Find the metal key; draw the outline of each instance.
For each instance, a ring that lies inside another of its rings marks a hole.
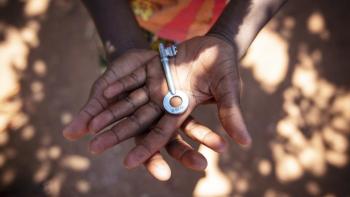
[[[189,103],[189,99],[187,95],[187,94],[182,91],[178,90],[175,89],[175,86],[173,80],[172,75],[169,64],[169,57],[174,57],[177,53],[176,47],[175,45],[165,48],[163,44],[161,42],[159,45],[159,50],[161,62],[163,66],[163,68],[165,75],[169,91],[165,97],[163,99],[163,105],[165,109],[168,113],[175,114],[180,114],[184,112],[188,107]],[[178,106],[172,106],[171,104],[171,100],[175,97],[179,97],[181,100],[181,104]]]

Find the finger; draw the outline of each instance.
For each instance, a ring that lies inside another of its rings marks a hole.
[[[166,149],[170,156],[171,156],[178,161],[188,168],[199,171],[204,170],[207,166],[207,161],[204,156],[200,153],[194,150],[192,146],[187,143],[182,139],[180,135],[178,135],[172,139],[166,146]]]
[[[140,67],[142,68],[139,68],[132,73],[116,81],[108,86],[104,92],[104,96],[107,98],[111,98],[121,93],[132,90],[136,88],[141,86],[145,81],[146,79],[146,72],[144,67]]]
[[[250,145],[252,140],[249,134],[242,115],[239,105],[239,81],[235,75],[234,77],[233,72],[225,75],[217,86],[213,91],[214,96],[217,102],[218,110],[219,114],[219,118],[223,127],[226,131],[238,144],[245,145]]]
[[[168,164],[164,159],[160,153],[161,152],[157,152],[149,159],[144,163],[145,166],[147,170],[152,176],[161,181],[166,181],[170,179],[171,175],[171,170]]]
[[[152,176],[161,181],[165,181],[171,178],[171,170],[168,164],[164,159],[160,153],[161,152],[156,152],[151,158],[147,160],[144,164],[147,170]],[[145,135],[139,135],[141,136],[136,136],[135,139],[136,144],[138,144],[140,141],[144,136]]]
[[[149,103],[141,107],[137,110],[130,116],[124,119],[115,125],[114,124],[113,128],[94,137],[90,144],[90,151],[95,154],[100,153],[106,150],[123,141],[140,134],[145,130],[151,126],[159,117],[162,113],[161,109],[155,104],[149,101]],[[152,155],[155,153],[154,151]]]
[[[178,115],[165,114],[140,143],[140,144],[133,148],[127,155],[125,159],[124,163],[127,168],[132,168],[136,167],[145,162],[148,158],[167,144],[169,140],[172,136],[176,129],[178,129],[185,119],[190,114],[192,110],[188,109],[184,114]]]
[[[96,116],[92,119],[89,125],[90,132],[95,133],[99,132],[100,131],[104,128],[106,127],[113,122],[117,121],[131,114],[141,106],[145,104],[148,100],[148,96],[147,89],[145,88],[139,88],[131,93],[123,99],[108,107],[102,112]]]
[[[84,135],[88,132],[88,124],[91,119],[102,111],[107,106],[108,102],[103,95],[103,92],[108,85],[124,76],[129,74],[139,67],[147,62],[157,54],[153,51],[147,50],[138,50],[133,52],[127,53],[116,60],[113,64],[102,76],[98,78],[94,84],[90,94],[90,97],[87,102],[80,111],[77,116],[73,119],[71,123],[66,126],[63,131],[63,135],[68,139],[72,140],[76,140]]]
[[[106,108],[108,104],[108,101],[101,96],[96,95],[89,98],[88,102],[83,107],[75,118],[65,127],[63,131],[63,135],[68,139],[70,140],[74,140],[78,139],[88,133],[88,124],[92,118],[98,114]]]
[[[182,128],[185,134],[192,139],[200,143],[217,152],[221,153],[225,151],[227,147],[227,144],[225,140],[220,136],[207,127],[201,124],[194,120],[195,119],[191,116],[186,119],[186,121],[182,124]]]

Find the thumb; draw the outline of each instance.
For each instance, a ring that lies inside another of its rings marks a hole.
[[[219,117],[221,123],[226,132],[240,145],[249,146],[252,140],[248,131],[240,108],[239,99],[240,93],[239,95],[240,89],[240,78],[233,74],[236,72],[230,72],[221,78],[217,86],[213,91],[214,97],[217,102]]]

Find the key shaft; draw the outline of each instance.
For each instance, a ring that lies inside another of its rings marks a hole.
[[[170,94],[176,94],[176,91],[175,86],[170,68],[169,62],[169,58],[167,57],[172,57],[176,55],[176,48],[173,44],[171,47],[165,48],[163,44],[161,42],[159,45],[159,49],[161,61],[165,75],[169,91],[172,93]]]

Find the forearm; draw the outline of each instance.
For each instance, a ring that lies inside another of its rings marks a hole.
[[[103,43],[105,47],[108,59],[112,60],[122,54],[126,51],[133,48],[148,48],[148,45],[142,31],[138,25],[130,7],[128,0],[82,0],[82,1],[88,10],[93,19],[98,32]]]
[[[208,33],[208,35],[214,35],[219,37],[233,44],[236,48],[238,57],[242,58],[248,48],[258,33],[264,26],[274,15],[282,6],[287,0],[231,0],[218,20],[211,29]]]

